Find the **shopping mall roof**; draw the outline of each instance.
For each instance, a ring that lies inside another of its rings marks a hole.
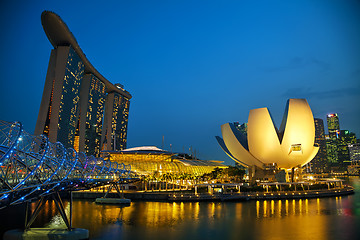
[[[130,148],[120,151],[102,151],[103,153],[118,154],[149,154],[160,155],[158,154],[165,155],[174,155],[177,153],[174,153],[158,148],[154,146],[143,146],[139,147],[136,147]]]
[[[101,151],[105,154],[108,153],[112,155],[117,155],[115,154],[124,155],[132,155],[130,154],[139,155],[168,155],[169,159],[173,161],[179,162],[186,166],[204,166],[221,167],[225,167],[227,166],[223,164],[223,161],[209,160],[190,159],[184,157],[188,154],[170,152],[166,150],[161,149],[155,146],[143,146],[139,147],[136,147],[130,148],[120,151]]]
[[[208,166],[221,167],[225,167],[227,166],[223,164],[222,165],[223,161],[203,160],[196,159],[191,160],[185,159],[176,159],[176,161],[178,161],[184,164],[184,165],[191,166]]]

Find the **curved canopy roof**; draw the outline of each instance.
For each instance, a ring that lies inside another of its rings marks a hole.
[[[135,147],[122,150],[122,152],[138,151],[151,151],[162,152],[166,152],[168,151],[155,147],[157,146],[142,146],[140,147]]]
[[[91,73],[94,75],[104,83],[108,92],[116,92],[130,99],[132,97],[130,93],[118,88],[109,81],[104,77],[97,71],[86,57],[76,40],[74,36],[69,29],[62,19],[56,14],[50,11],[44,11],[41,16],[42,25],[45,32],[50,42],[55,49],[58,46],[67,46],[71,45],[80,58],[84,64],[86,73]]]

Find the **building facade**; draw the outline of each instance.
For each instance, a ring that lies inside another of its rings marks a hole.
[[[349,145],[353,145],[356,144],[356,136],[354,133],[350,132],[347,130],[341,130],[340,133],[338,140],[338,154],[339,164],[343,165],[341,166],[346,166],[351,164],[350,156],[349,151]]]
[[[99,156],[101,149],[101,139],[103,124],[103,119],[105,103],[106,95],[106,88],[104,83],[100,81],[97,77],[92,74],[86,74],[83,79],[84,80],[82,84],[80,100],[80,109],[84,111],[80,111],[80,115],[78,127],[79,131],[76,133],[76,137],[78,140],[79,151],[85,152],[89,155]]]
[[[42,99],[35,129],[35,135],[46,134],[51,142],[60,142],[67,148],[71,147],[78,151],[84,152],[88,155],[100,156],[100,150],[120,150],[126,148],[127,126],[129,111],[129,107],[131,96],[129,92],[125,91],[122,85],[115,85],[111,83],[98,72],[91,64],[82,51],[74,37],[66,25],[59,16],[52,12],[44,11],[41,17],[43,28],[49,40],[54,48],[51,52]],[[106,143],[115,143],[110,145]]]
[[[328,128],[329,138],[333,140],[337,139],[340,133],[340,128],[339,119],[337,113],[327,114],[327,124]]]
[[[312,172],[317,173],[322,173],[327,171],[327,159],[326,144],[325,135],[324,124],[323,120],[318,118],[314,118],[315,128],[315,143],[319,145],[319,150],[317,154],[311,162],[311,168]]]
[[[339,166],[338,147],[338,140],[340,133],[340,128],[339,119],[337,113],[331,113],[333,114],[328,114],[327,117],[328,134],[326,138],[327,159],[329,167],[336,170]]]
[[[70,147],[74,145],[76,127],[78,116],[80,93],[80,87],[84,70],[84,65],[74,50],[71,46],[60,46],[51,51],[50,59],[39,114],[35,129],[35,135],[46,134],[51,142],[60,142],[66,147]]]
[[[102,143],[103,149],[108,151],[115,150],[119,151],[125,149],[126,147],[128,118],[130,102],[129,99],[116,93],[111,93],[107,95],[105,110],[104,124],[102,136]]]
[[[120,164],[131,165],[131,170],[140,175],[152,175],[157,173],[161,175],[164,174],[172,174],[176,175],[183,174],[189,174],[193,176],[200,176],[204,174],[212,172],[216,168],[228,168],[221,161],[217,161],[193,159],[186,158],[182,155],[160,149],[154,146],[146,146],[142,147],[137,147],[115,152],[111,151],[102,151],[103,157]]]
[[[349,150],[350,161],[353,163],[356,162],[360,162],[360,143],[356,142],[358,143],[352,144],[351,144],[348,146]]]

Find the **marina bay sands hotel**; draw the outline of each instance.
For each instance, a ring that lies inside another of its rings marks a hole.
[[[44,30],[50,42],[54,48],[51,52],[43,94],[35,130],[35,135],[46,134],[49,138],[50,142],[61,142],[66,148],[71,147],[78,151],[84,152],[88,155],[99,156],[101,150],[111,151],[126,149],[128,117],[130,100],[132,96],[125,90],[121,84],[113,84],[98,72],[87,59],[70,30],[60,17],[54,13],[49,11],[43,11],[41,19]]]

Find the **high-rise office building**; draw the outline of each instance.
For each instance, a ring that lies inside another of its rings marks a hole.
[[[339,119],[337,113],[327,114],[327,121],[328,131],[330,139],[337,139],[340,133],[340,128]]]
[[[351,144],[348,146],[349,150],[349,154],[351,162],[360,162],[360,143],[354,143],[356,144]]]
[[[314,159],[310,162],[312,166],[312,172],[318,173],[322,173],[327,171],[327,158],[326,145],[325,136],[324,125],[323,120],[318,118],[314,118],[315,128],[315,143],[319,145],[319,150],[317,154]]]
[[[328,160],[328,164],[332,167],[338,167],[339,165],[338,152],[338,138],[340,134],[340,128],[339,119],[337,113],[327,114],[327,116],[328,136],[326,139],[327,156]]]
[[[335,166],[338,162],[338,154],[337,141],[330,138],[328,134],[326,134],[325,137],[326,144],[326,148],[327,162],[329,166]]]
[[[101,150],[104,148],[101,143],[113,142],[117,143],[110,146],[106,146],[106,150],[120,150],[126,148],[127,129],[127,125],[129,110],[129,100],[131,96],[129,92],[125,91],[122,85],[114,85],[101,75],[91,64],[82,51],[75,38],[60,17],[54,13],[48,11],[44,11],[41,17],[43,28],[49,40],[54,48],[51,53],[39,114],[35,129],[35,135],[46,134],[51,142],[61,142],[66,148],[72,147],[89,155],[99,156]]]
[[[234,125],[236,128],[237,129],[246,137],[247,137],[247,123],[240,124],[239,122],[234,122]]]
[[[349,165],[351,162],[349,152],[349,147],[347,146],[351,145],[356,144],[356,137],[355,133],[350,132],[347,130],[341,130],[340,133],[338,141],[338,154],[339,164],[343,165],[344,166]]]

